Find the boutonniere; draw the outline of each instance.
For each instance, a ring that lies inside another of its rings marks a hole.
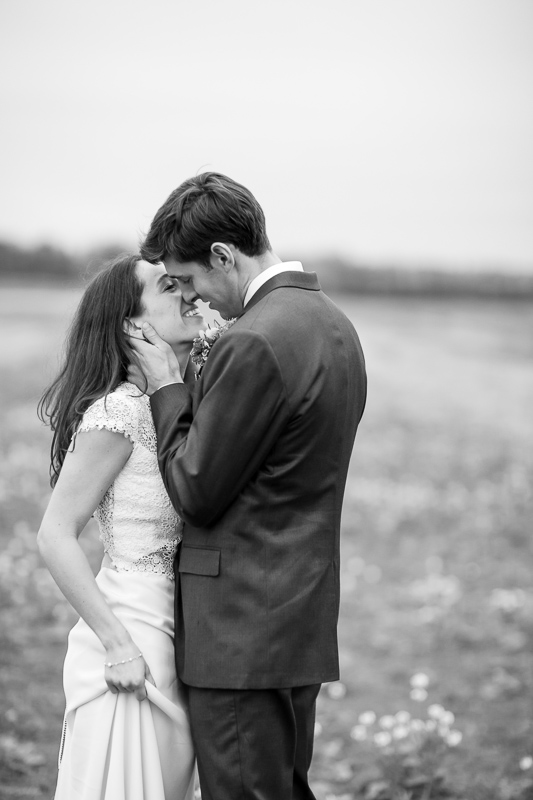
[[[191,351],[191,361],[199,367],[194,378],[198,381],[202,369],[206,362],[212,347],[215,342],[236,322],[237,318],[233,318],[221,325],[216,320],[214,328],[209,327],[205,330],[200,331],[199,336],[193,340],[193,347]]]

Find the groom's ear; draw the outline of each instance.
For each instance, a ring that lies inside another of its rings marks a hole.
[[[223,269],[225,272],[229,272],[235,265],[235,256],[231,246],[220,242],[214,242],[211,246],[211,257],[210,259],[212,267],[218,266],[218,267]]]

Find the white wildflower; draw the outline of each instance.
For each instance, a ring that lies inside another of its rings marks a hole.
[[[386,731],[382,731],[375,734],[373,738],[376,745],[380,747],[386,747],[391,743],[392,739],[391,734]]]
[[[530,756],[525,756],[520,760],[519,765],[521,770],[529,770],[533,765],[533,758]]]
[[[428,676],[424,673],[417,673],[412,676],[410,680],[410,684],[413,689],[426,689],[429,685],[429,680]]]
[[[451,747],[455,747],[461,743],[463,735],[460,731],[456,730],[451,730],[447,735],[446,740],[447,744]]]
[[[525,592],[521,589],[494,589],[491,594],[490,603],[493,607],[506,612],[513,612],[523,607],[525,603]]]
[[[410,693],[410,697],[413,701],[420,702],[424,702],[428,696],[428,692],[423,688],[413,688]]]
[[[398,712],[397,712],[395,716],[396,721],[402,725],[405,725],[410,721],[411,717],[410,713],[407,711],[402,710]]]
[[[327,688],[327,692],[330,698],[336,700],[343,699],[347,692],[346,686],[339,681],[329,684]]]
[[[440,720],[446,712],[442,705],[438,704],[433,704],[428,707],[428,716],[436,720]]]
[[[455,715],[450,711],[446,711],[440,716],[440,721],[441,725],[445,726],[450,727],[452,726],[455,720]]]
[[[367,711],[358,716],[358,722],[364,726],[370,726],[374,724],[376,720],[376,716],[375,712],[371,711]]]
[[[409,734],[409,728],[405,725],[399,725],[393,728],[392,733],[393,738],[398,740],[406,738]]]
[[[365,726],[360,724],[355,726],[351,730],[350,735],[353,740],[358,741],[365,741],[367,738],[367,730]]]
[[[393,728],[396,722],[395,717],[391,715],[384,715],[379,720],[379,725],[385,729],[389,729]]]

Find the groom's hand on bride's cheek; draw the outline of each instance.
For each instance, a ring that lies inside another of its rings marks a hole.
[[[142,330],[142,338],[128,333],[131,346],[137,356],[138,364],[130,363],[128,370],[128,379],[149,396],[162,386],[171,383],[182,383],[183,381],[177,359],[171,347],[159,337],[157,333],[149,323],[143,323]]]

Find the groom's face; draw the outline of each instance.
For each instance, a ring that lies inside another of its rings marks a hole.
[[[226,269],[217,257],[211,259],[212,267],[208,268],[197,262],[179,262],[170,256],[165,261],[165,266],[168,274],[178,280],[182,295],[186,302],[193,304],[198,298],[206,303],[221,315],[223,319],[230,319],[238,315],[242,310],[242,301],[238,286],[237,275],[234,269]]]

